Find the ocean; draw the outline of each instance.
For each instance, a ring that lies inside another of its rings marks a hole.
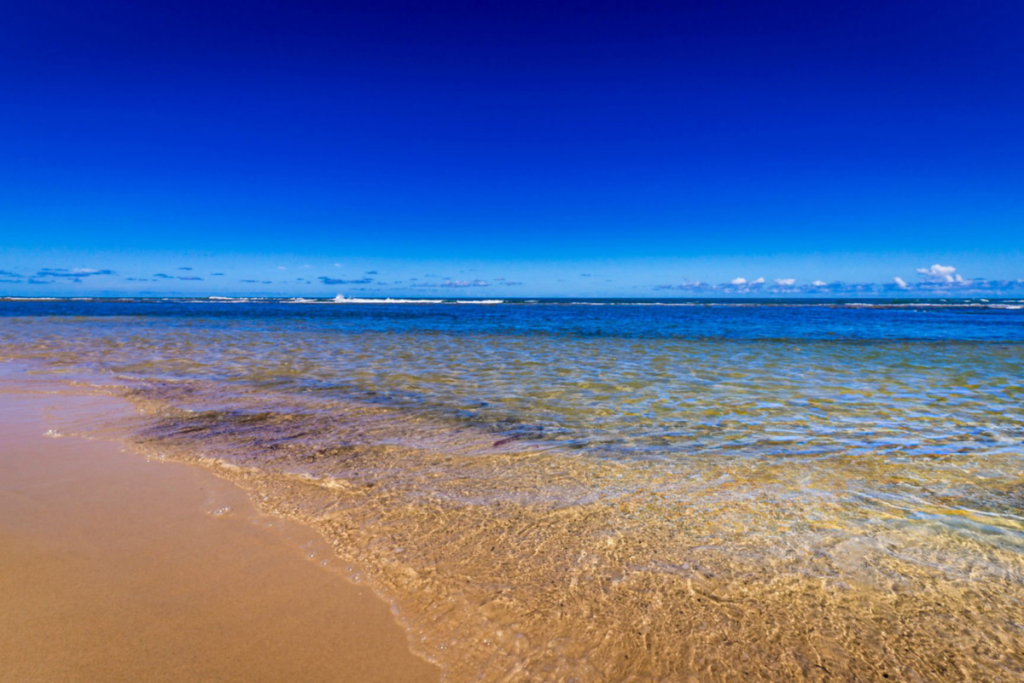
[[[264,511],[301,520],[329,540],[354,580],[367,584],[392,604],[416,652],[441,665],[448,680],[771,680],[1016,680],[1024,665],[1024,300],[460,300],[404,301],[277,299],[0,300],[0,356],[45,372],[102,383],[137,404],[139,417],[122,427],[137,451],[207,466],[245,488]]]

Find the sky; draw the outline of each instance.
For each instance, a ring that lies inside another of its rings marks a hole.
[[[541,296],[939,295],[1024,296],[1024,4],[1012,0],[867,2],[394,2],[36,1],[0,4],[0,296],[196,295],[537,297]]]

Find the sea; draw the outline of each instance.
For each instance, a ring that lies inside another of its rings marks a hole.
[[[139,416],[120,427],[139,453],[205,466],[245,488],[262,511],[308,523],[330,542],[350,577],[388,600],[416,653],[440,665],[447,681],[1016,681],[1024,678],[1024,300],[651,299],[268,299],[216,298],[181,299],[0,299],[0,358],[30,366],[33,372],[93,381],[135,403]]]

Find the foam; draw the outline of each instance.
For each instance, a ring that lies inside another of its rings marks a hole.
[[[351,298],[338,294],[332,302],[338,304],[438,304],[445,302],[441,299],[406,299],[384,298]]]

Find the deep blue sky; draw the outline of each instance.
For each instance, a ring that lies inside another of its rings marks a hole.
[[[1024,271],[1024,4],[1014,1],[940,2],[490,3],[115,2],[32,1],[0,7],[0,294],[90,294],[103,292],[432,295],[464,283],[458,294],[481,296],[585,294],[634,296],[775,290],[843,292],[853,283],[886,284],[897,291],[1014,291]]]

